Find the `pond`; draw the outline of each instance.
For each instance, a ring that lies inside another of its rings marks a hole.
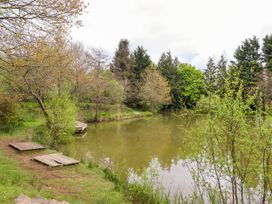
[[[92,158],[98,161],[106,160],[110,161],[114,170],[124,178],[128,178],[128,173],[131,169],[139,175],[146,169],[151,166],[157,170],[158,174],[158,182],[168,191],[175,192],[179,191],[184,194],[188,194],[193,191],[193,181],[190,172],[184,162],[187,157],[193,153],[193,149],[188,142],[188,137],[194,137],[198,128],[204,122],[203,117],[197,117],[168,115],[166,116],[158,116],[150,118],[146,118],[131,120],[93,124],[89,124],[87,132],[84,138],[78,138],[73,142],[65,146],[65,151],[75,158],[80,159]]]

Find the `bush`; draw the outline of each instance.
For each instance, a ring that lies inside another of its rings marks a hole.
[[[215,95],[212,95],[210,98],[207,96],[202,95],[200,99],[197,103],[196,108],[196,112],[205,114],[209,112],[210,110],[213,111],[217,108],[216,107],[215,105],[217,100],[219,100],[219,97]]]
[[[22,120],[19,116],[19,108],[18,102],[15,98],[10,96],[6,94],[0,94],[0,130],[7,131],[19,126],[22,125]]]
[[[74,133],[75,129],[76,119],[76,107],[74,102],[67,93],[59,94],[55,93],[50,93],[50,97],[46,100],[45,105],[47,109],[49,121],[48,120],[47,126],[41,126],[37,128],[35,132],[34,139],[42,143],[50,146],[55,147],[60,144],[65,143],[69,140],[70,136]]]

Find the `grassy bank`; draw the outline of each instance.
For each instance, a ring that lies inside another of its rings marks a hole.
[[[20,125],[14,128],[4,129],[0,130],[0,203],[6,203],[4,204],[14,203],[14,199],[20,194],[22,193],[31,197],[40,195],[46,198],[53,198],[59,200],[65,200],[74,204],[97,203],[113,203],[111,204],[127,203],[122,193],[115,190],[115,184],[107,179],[105,173],[99,168],[88,169],[84,163],[74,166],[56,169],[51,169],[32,161],[31,158],[38,154],[52,152],[52,150],[43,152],[32,152],[19,154],[8,146],[9,142],[14,141],[27,140],[31,140],[34,129],[45,123],[44,118],[36,103],[23,103],[18,113],[19,115]]]
[[[149,117],[153,115],[151,112],[142,110],[129,108],[123,105],[120,107],[111,105],[103,107],[101,110],[99,114],[99,122],[116,121],[130,119],[146,117]],[[86,103],[84,104],[80,104],[79,118],[84,121],[89,122],[94,122],[95,120],[95,110],[92,104]]]
[[[0,165],[0,203],[6,203],[4,204],[14,203],[14,199],[20,194],[22,193],[31,197],[38,195],[40,195],[46,198],[53,198],[59,200],[65,200],[74,204],[97,203],[113,203],[111,204],[127,203],[122,193],[115,190],[115,184],[107,180],[104,172],[98,168],[89,169],[83,162],[78,165],[56,169],[47,168],[40,164],[31,161],[31,157],[35,155],[35,153],[18,154],[12,149],[8,147],[8,139],[1,138]]]
[[[9,147],[8,143],[12,141],[31,140],[33,135],[33,131],[46,122],[37,104],[32,102],[22,104],[18,112],[20,125],[14,128],[4,129],[0,130],[0,203],[13,203],[15,198],[22,193],[31,197],[38,195],[48,198],[53,198],[59,200],[65,200],[75,204],[86,203],[109,203],[111,204],[128,203],[127,199],[134,202],[139,201],[138,197],[141,196],[136,194],[139,189],[135,187],[126,192],[126,186],[125,182],[121,182],[117,177],[109,171],[103,169],[97,165],[92,166],[81,162],[79,165],[57,169],[49,169],[30,160],[36,153],[19,154]],[[123,107],[117,111],[112,106],[101,110],[101,121],[106,121],[121,120],[151,116],[151,112],[146,112]],[[81,119],[85,121],[91,121],[94,113],[89,109],[80,109]],[[42,153],[51,152],[52,151],[48,150]],[[146,189],[141,190],[143,193]],[[151,203],[149,202],[141,202],[144,203]]]

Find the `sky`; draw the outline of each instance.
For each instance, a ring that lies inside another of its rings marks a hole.
[[[261,39],[267,34],[272,34],[272,0],[87,0],[89,5],[85,14],[81,18],[83,26],[79,28],[73,28],[71,34],[74,41],[80,41],[87,47],[95,47],[102,48],[107,51],[110,56],[113,57],[119,41],[125,38],[129,40],[131,44],[131,50],[140,45],[147,49],[148,53],[156,64],[159,58],[162,53],[170,50],[174,56],[176,56],[184,63],[189,63],[195,66],[199,69],[204,69],[209,57],[213,57],[218,58],[223,52],[231,61],[234,52],[238,45],[247,38],[251,38],[255,35]]]

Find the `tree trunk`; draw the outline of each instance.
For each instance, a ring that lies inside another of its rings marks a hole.
[[[47,111],[43,101],[39,97],[35,96],[34,97],[37,101],[40,106],[41,109],[46,120],[46,123],[49,128],[51,125],[51,123],[48,112]]]
[[[95,111],[95,119],[94,117],[95,121],[95,122],[99,122],[99,106],[100,105],[96,104]]]

